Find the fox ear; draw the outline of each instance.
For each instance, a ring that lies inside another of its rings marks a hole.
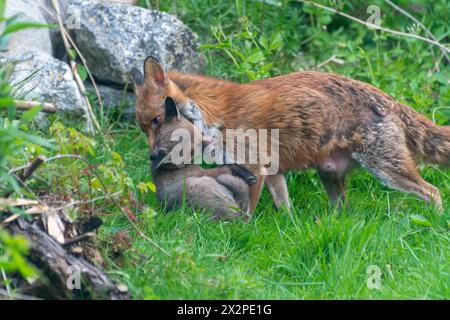
[[[176,117],[178,121],[180,119],[180,115],[177,107],[175,102],[171,97],[167,97],[165,101],[165,121],[169,121]]]
[[[156,58],[152,56],[146,58],[144,65],[144,82],[146,87],[155,87],[159,89],[163,88],[167,81],[166,75],[164,69]]]

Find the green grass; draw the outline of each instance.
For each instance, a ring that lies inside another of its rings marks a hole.
[[[450,295],[449,223],[450,195],[450,170],[427,167],[421,171],[425,179],[440,188],[447,212],[441,217],[427,204],[411,196],[384,187],[368,173],[361,170],[353,172],[348,184],[349,210],[340,212],[329,209],[327,198],[314,171],[288,173],[287,178],[293,209],[291,213],[276,210],[266,189],[250,223],[208,221],[205,214],[185,207],[169,213],[159,206],[153,194],[142,200],[157,212],[156,216],[139,215],[139,228],[170,253],[171,259],[141,238],[117,212],[107,219],[102,238],[107,239],[118,230],[127,230],[132,237],[132,250],[125,251],[125,259],[108,259],[108,269],[113,276],[129,285],[133,297],[156,299],[408,299],[448,299]],[[264,56],[264,63],[274,63],[270,71],[272,75],[311,69],[334,54],[346,62],[342,65],[329,63],[321,70],[339,73],[371,83],[430,117],[435,110],[435,120],[440,124],[450,124],[449,100],[450,94],[447,83],[449,72],[448,64],[440,63],[439,71],[430,72],[441,53],[421,42],[378,33],[339,17],[290,1],[280,1],[281,6],[265,5],[258,1],[218,1],[200,0],[189,4],[183,1],[141,1],[176,15],[198,34],[202,44],[217,44],[210,26],[221,27],[232,43],[232,48],[248,54],[251,50],[252,44],[243,39],[242,20],[248,19],[251,30],[270,39],[277,32],[281,34],[283,43],[281,48]],[[146,139],[135,126],[112,132],[113,149],[123,156],[126,171],[135,182],[150,181]],[[448,38],[449,3],[445,1],[430,2],[417,0],[397,3],[415,14],[440,40]],[[208,74],[238,81],[249,81],[243,72],[233,64],[227,54],[217,48],[205,50]],[[395,14],[383,1],[374,1],[382,8],[382,24],[393,29],[408,31],[412,24],[405,17]],[[366,284],[368,268],[371,264],[381,269],[381,289],[369,289]],[[366,17],[366,1],[345,2],[343,10],[361,18]],[[105,255],[111,257],[113,250],[110,243],[105,249]]]
[[[248,224],[241,222],[215,222],[206,220],[207,214],[184,208],[169,213],[158,205],[154,196],[150,196],[144,201],[158,212],[154,218],[142,217],[140,228],[170,253],[171,259],[137,235],[120,215],[110,218],[104,228],[104,235],[117,230],[127,230],[132,236],[133,251],[127,251],[125,262],[119,266],[110,260],[110,272],[128,285],[135,298],[168,299],[336,299],[390,298],[397,299],[447,299],[449,295],[450,273],[448,215],[440,216],[426,204],[410,196],[384,188],[368,174],[357,170],[350,179],[349,188],[350,209],[340,213],[328,209],[327,198],[315,173],[309,172],[288,174],[288,183],[294,209],[292,213],[274,210],[269,194],[265,191],[253,219]],[[149,181],[146,141],[138,129],[114,135],[115,149],[121,150],[129,173],[135,181]],[[440,187],[446,207],[450,209],[450,170],[427,169],[422,172],[427,180]],[[377,265],[382,271],[382,289],[367,289],[367,267]],[[419,214],[427,219],[431,226],[423,226],[412,221],[411,216]]]

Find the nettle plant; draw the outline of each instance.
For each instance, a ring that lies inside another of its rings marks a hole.
[[[225,34],[221,25],[211,26],[211,32],[215,40],[215,43],[200,46],[204,49],[222,50],[229,58],[235,66],[233,77],[243,82],[256,80],[266,78],[272,76],[271,71],[273,64],[272,59],[275,53],[281,48],[283,41],[281,33],[275,32],[269,37],[265,34],[259,35],[246,16],[239,17],[240,28],[237,32],[229,35]]]
[[[124,163],[121,156],[116,152],[102,148],[93,138],[87,136],[73,128],[67,127],[59,122],[54,122],[51,126],[49,130],[50,135],[54,137],[56,144],[56,157],[62,157],[52,162],[47,165],[47,171],[52,172],[47,177],[47,185],[54,188],[53,192],[58,193],[62,193],[66,196],[74,197],[73,190],[76,190],[77,196],[83,198],[88,198],[102,196],[106,192],[109,194],[118,194],[123,197],[123,205],[129,204],[128,194],[137,188],[124,169]],[[89,166],[87,163],[100,159],[101,164]],[[71,156],[80,156],[78,158]]]

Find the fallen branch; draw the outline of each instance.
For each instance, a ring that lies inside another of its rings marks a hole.
[[[42,112],[51,113],[55,113],[57,112],[57,108],[54,104],[48,103],[43,103],[31,101],[18,101],[14,101],[17,110],[27,110],[31,109],[35,107],[42,106]]]
[[[86,239],[97,236],[95,232],[88,232],[78,236],[77,236],[67,241],[62,244],[63,247],[66,248],[70,247]]]
[[[24,206],[28,206],[39,205],[39,202],[35,200],[25,199],[14,199],[0,198],[0,211],[8,209],[10,207]]]
[[[54,239],[35,224],[30,223],[21,218],[15,223],[9,226],[9,230],[16,235],[24,235],[29,241],[30,246],[29,261],[42,271],[47,278],[47,283],[38,281],[25,290],[25,293],[39,296],[39,297],[51,299],[67,299],[80,297],[94,299],[129,299],[129,295],[121,290],[109,280],[106,274],[83,258],[67,253],[65,249]],[[74,279],[78,274],[80,277],[79,282],[80,288],[72,288],[67,284],[72,284],[71,277]]]
[[[3,227],[8,224],[19,219],[19,218],[23,216],[20,214],[14,214],[1,221],[0,224],[0,228]],[[42,214],[46,209],[47,211],[48,207],[43,207],[39,205],[37,208],[39,209],[35,211],[31,210],[37,207],[33,207],[25,211],[26,214],[34,215],[37,214]]]

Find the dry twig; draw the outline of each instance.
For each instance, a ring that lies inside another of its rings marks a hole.
[[[86,60],[81,52],[70,34],[65,27],[60,31],[65,33],[68,40],[73,48],[77,53],[83,64],[85,68],[94,88],[95,93],[98,99],[99,106],[102,111],[103,109],[103,101],[97,85],[95,79],[92,74],[87,64]],[[50,16],[56,21],[58,21],[58,16],[62,19],[60,14],[54,15],[45,5],[38,3],[38,7],[39,6]]]
[[[389,0],[385,0],[386,3],[395,9],[395,10],[404,15],[416,23],[421,29],[425,31],[429,38],[437,42],[439,42],[437,38],[432,34],[430,30],[425,27],[421,22],[405,10],[395,4],[391,1]],[[450,63],[450,59],[447,53],[448,52],[442,51],[448,63],[449,61]]]
[[[334,55],[324,61],[320,63],[316,66],[316,69],[319,69],[324,66],[331,62],[334,62],[340,65],[344,64],[345,63],[344,60],[337,58],[336,55]]]
[[[67,35],[68,34],[64,32],[65,28],[61,18],[60,8],[57,0],[52,0],[52,4],[56,12],[57,16],[56,16],[65,48],[68,55],[72,72],[75,80],[85,100],[87,106],[88,116],[88,126],[90,131],[94,130],[101,134],[101,128],[96,118],[91,104],[86,94],[86,89],[82,80],[79,75],[77,71],[77,65],[75,61],[70,57],[71,45],[68,39]]]
[[[42,112],[50,113],[54,113],[57,112],[57,108],[54,104],[48,103],[43,103],[31,101],[20,101],[18,100],[14,102],[18,110],[28,110],[38,106],[42,106]]]

